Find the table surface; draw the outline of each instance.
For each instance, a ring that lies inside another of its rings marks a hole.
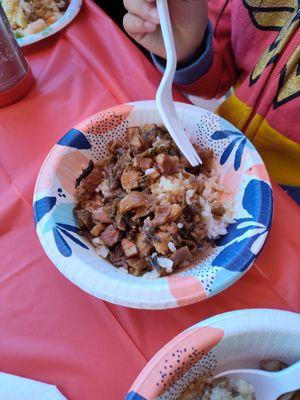
[[[230,288],[208,300],[191,306],[162,311],[135,310],[113,305],[90,296],[64,278],[48,259],[38,241],[33,223],[32,200],[34,185],[40,166],[50,149],[61,136],[82,119],[95,112],[125,101],[153,99],[160,77],[148,60],[93,2],[86,0],[80,13],[74,22],[61,33],[25,50],[37,82],[26,98],[11,106],[0,109],[0,250],[0,370],[57,385],[64,395],[71,400],[121,399],[141,369],[160,347],[185,328],[207,317],[230,310],[261,307],[300,311],[300,286],[299,237],[300,215],[299,208],[276,184],[273,188],[275,204],[274,221],[265,247],[250,271]],[[177,92],[177,100],[185,99]]]

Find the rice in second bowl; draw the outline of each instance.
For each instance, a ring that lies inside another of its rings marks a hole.
[[[113,265],[136,276],[154,277],[165,276],[180,268],[189,267],[197,263],[220,236],[226,234],[228,225],[234,221],[233,214],[234,204],[220,200],[222,196],[228,190],[219,183],[219,177],[214,166],[214,156],[212,151],[203,149],[196,145],[196,149],[203,160],[203,165],[192,168],[179,151],[164,127],[153,125],[146,125],[141,128],[136,127],[127,129],[127,142],[113,141],[108,145],[109,157],[93,163],[92,160],[76,181],[75,197],[77,202],[74,212],[82,234],[90,239],[98,255],[108,259]]]
[[[192,382],[181,395],[178,400],[255,400],[255,393],[252,385],[246,381],[242,379],[234,380],[229,379],[225,377],[217,379],[201,377]]]
[[[69,4],[69,0],[2,0],[2,5],[5,12],[16,37],[23,37],[40,32],[58,20],[65,12]]]

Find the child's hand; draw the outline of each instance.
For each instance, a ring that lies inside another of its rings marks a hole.
[[[169,9],[171,17],[178,61],[184,61],[192,57],[200,46],[206,30],[208,9],[207,0],[169,0]],[[159,25],[159,20],[155,2],[154,0],[124,0],[124,5],[128,12],[124,17],[123,22],[124,27],[128,34],[144,47],[150,51],[161,57],[165,57],[165,53],[162,36]]]

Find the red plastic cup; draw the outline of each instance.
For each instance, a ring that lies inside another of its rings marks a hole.
[[[0,108],[14,102],[25,96],[30,89],[33,83],[33,77],[28,64],[20,48],[19,47],[9,23],[0,2]]]

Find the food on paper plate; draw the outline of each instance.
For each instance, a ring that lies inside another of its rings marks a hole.
[[[236,380],[232,380],[225,377],[215,379],[211,377],[202,376],[202,377],[197,378],[190,384],[188,386],[178,399],[181,400],[255,400],[256,398],[253,386],[246,381],[241,379]],[[287,364],[277,360],[267,360],[261,360],[260,364],[260,368],[267,371],[274,372],[280,371],[287,368]],[[278,400],[300,400],[300,389],[298,391],[281,396]]]
[[[240,379],[235,381],[224,377],[217,379],[201,377],[192,382],[182,394],[179,398],[179,400],[255,400],[255,395],[253,387],[247,381]]]
[[[213,151],[194,146],[204,162],[201,166],[191,167],[175,145],[166,129],[156,125],[145,125],[141,127],[132,127],[127,129],[125,141],[115,140],[108,144],[109,156],[93,163],[92,159],[75,182],[75,198],[76,204],[74,211],[81,233],[91,241],[98,255],[104,257],[114,265],[133,275],[151,278],[167,275],[180,268],[188,267],[197,263],[220,236],[226,234],[228,225],[233,222],[233,203],[221,201],[222,195],[228,191],[219,181],[219,177],[216,171]]]
[[[23,37],[40,32],[58,20],[65,12],[69,4],[69,0],[0,0],[3,8],[11,25],[16,37]]]

